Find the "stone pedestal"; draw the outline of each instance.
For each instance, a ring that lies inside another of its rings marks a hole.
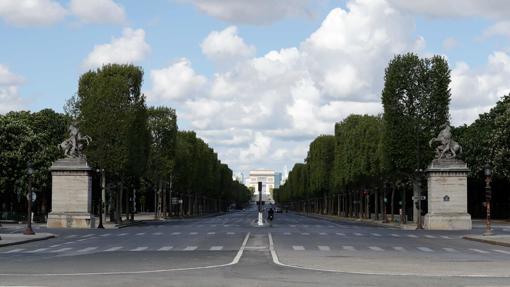
[[[434,230],[470,230],[472,227],[471,215],[467,213],[467,175],[469,170],[463,161],[454,159],[443,159],[439,160],[434,160],[429,166],[426,171],[427,175],[428,193],[427,202],[428,200],[428,212],[425,216],[424,221],[424,225],[425,229]]]
[[[95,225],[95,218],[91,213],[92,185],[91,168],[83,158],[66,158],[54,162],[50,169],[52,176],[52,210],[48,217],[47,226],[51,228],[93,228]]]

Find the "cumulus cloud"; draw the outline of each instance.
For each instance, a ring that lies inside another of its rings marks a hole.
[[[208,58],[221,65],[231,64],[254,56],[255,54],[255,46],[247,45],[242,38],[237,35],[237,29],[235,26],[231,26],[221,31],[212,31],[203,41],[201,45],[202,51]]]
[[[122,24],[126,22],[126,17],[124,9],[118,4],[111,0],[72,0],[69,5],[71,12],[75,15],[82,21],[88,23],[107,23]]]
[[[208,78],[200,75],[192,69],[188,62],[178,64],[180,72],[165,73],[165,77],[158,79],[151,74],[153,87],[149,94],[158,95],[149,99],[178,107],[180,119],[185,119],[198,134],[209,140],[222,159],[235,168],[276,167],[304,160],[309,142],[317,135],[333,133],[334,123],[353,113],[376,114],[381,113],[380,94],[383,84],[384,67],[395,54],[424,48],[424,38],[413,36],[415,22],[409,16],[403,15],[383,0],[355,0],[348,2],[347,9],[336,8],[329,13],[318,29],[296,46],[271,51],[259,57],[255,57],[235,28],[230,27],[222,31],[211,32],[202,43],[203,53],[210,58],[233,57],[238,55],[241,60]],[[175,63],[161,70],[172,71],[176,69]],[[168,88],[158,83],[168,83]],[[196,82],[188,79],[201,79]]]
[[[92,51],[83,62],[83,66],[86,68],[95,68],[110,63],[117,63],[122,64],[140,62],[150,51],[150,46],[145,41],[145,31],[142,29],[137,29],[125,28],[121,37],[112,39],[111,43],[99,45],[96,45]]]
[[[286,17],[304,16],[308,16],[312,14],[310,7],[311,0],[289,0],[285,1],[275,0],[259,0],[255,1],[249,0],[180,0],[183,2],[188,2],[192,4],[201,11],[211,16],[225,21],[242,24],[268,24]]]
[[[436,0],[420,1],[398,0],[387,0],[400,9],[414,13],[434,17],[481,17],[495,19],[504,19],[510,17],[510,2],[506,0],[487,0],[483,1],[475,0]]]
[[[22,77],[13,73],[9,70],[7,66],[0,64],[0,114],[19,109],[22,105],[22,100],[18,93],[18,88],[24,81]]]
[[[48,0],[2,0],[0,3],[0,16],[7,23],[18,26],[30,26],[51,25],[63,19],[67,13],[66,9],[56,1]]]
[[[451,73],[452,80],[451,91],[452,95],[451,108],[452,119],[454,124],[470,123],[476,119],[479,114],[487,111],[503,96],[510,92],[510,84],[508,80],[510,77],[510,56],[506,52],[498,51],[489,55],[487,65],[480,69],[472,69],[466,63],[462,62],[457,63]]]

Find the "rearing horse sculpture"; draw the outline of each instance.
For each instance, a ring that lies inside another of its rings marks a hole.
[[[86,142],[87,146],[93,140],[88,136],[82,136],[75,124],[76,123],[72,123],[68,129],[69,133],[69,137],[62,142],[58,147],[63,150],[66,158],[79,158],[83,157],[83,150],[84,146],[83,142]]]
[[[442,129],[437,137],[430,140],[429,142],[429,146],[432,147],[433,143],[437,142],[441,143],[436,147],[436,158],[441,159],[445,158],[447,159],[456,158],[457,154],[462,152],[462,148],[457,141],[452,140],[451,128],[448,123],[443,125],[442,124],[443,129]]]

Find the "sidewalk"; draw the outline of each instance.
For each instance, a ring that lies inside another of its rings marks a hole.
[[[495,245],[510,247],[510,235],[491,235],[487,236],[481,235],[465,235],[467,236],[463,236],[463,239],[480,242]]]
[[[25,235],[21,233],[17,233],[13,234],[0,234],[0,247],[21,244],[53,238],[55,237],[55,235],[50,233],[37,233],[34,235]]]

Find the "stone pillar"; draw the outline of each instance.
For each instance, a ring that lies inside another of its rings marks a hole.
[[[92,177],[91,175],[92,169],[83,158],[66,158],[54,162],[50,169],[52,176],[52,210],[48,217],[47,226],[50,228],[91,228],[95,227],[95,219],[91,212],[92,186]]]
[[[467,213],[467,175],[469,170],[463,161],[455,159],[443,159],[439,160],[435,159],[429,166],[426,171],[428,188],[428,212],[425,216],[424,221],[424,225],[425,229],[434,230],[470,230],[472,227],[471,215]]]

